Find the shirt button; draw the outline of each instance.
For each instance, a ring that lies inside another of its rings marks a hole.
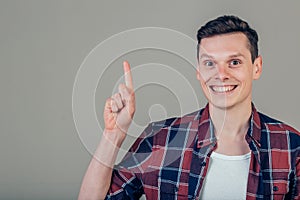
[[[201,165],[202,166],[206,166],[206,162],[202,162]]]
[[[279,190],[278,186],[274,186],[273,188],[273,192],[274,190],[275,192]]]

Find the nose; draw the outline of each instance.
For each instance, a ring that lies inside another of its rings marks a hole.
[[[227,66],[225,65],[218,65],[216,69],[217,69],[216,72],[217,70],[215,78],[223,82],[224,81],[228,79],[229,79],[229,75],[228,70],[229,70]]]

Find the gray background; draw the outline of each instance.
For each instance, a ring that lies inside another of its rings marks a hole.
[[[300,99],[298,79],[299,75],[299,42],[300,29],[299,24],[300,14],[299,9],[300,5],[299,1],[236,1],[131,1],[108,2],[102,1],[21,1],[1,0],[0,5],[0,89],[1,93],[0,114],[1,139],[0,144],[0,199],[76,199],[83,176],[91,157],[89,152],[77,133],[72,114],[72,91],[77,71],[87,54],[98,44],[112,35],[128,29],[149,26],[162,27],[177,30],[195,39],[195,34],[200,25],[209,19],[224,14],[236,14],[245,19],[257,30],[260,36],[260,48],[264,61],[263,76],[255,84],[254,101],[259,110],[300,129],[299,113],[300,109],[298,103]],[[114,83],[122,74],[121,62],[124,58],[130,60],[133,68],[144,63],[154,62],[161,63],[174,67],[187,77],[195,90],[199,91],[199,102],[201,106],[205,104],[193,70],[184,60],[167,52],[156,50],[140,50],[121,56],[112,63],[107,73],[100,82],[96,94],[96,111],[100,124],[103,124],[101,117],[105,98],[111,94]],[[181,115],[190,111],[177,109],[180,102],[176,102],[173,92],[161,87],[150,86],[141,88],[137,93],[137,106],[136,123],[143,126],[151,120],[165,116]],[[159,103],[161,107],[157,106],[148,114],[149,107]],[[162,106],[166,112],[162,112]]]

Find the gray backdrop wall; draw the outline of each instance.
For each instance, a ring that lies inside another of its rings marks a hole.
[[[76,199],[84,173],[91,158],[92,147],[98,140],[102,131],[77,131],[73,117],[72,108],[72,94],[76,75],[83,61],[93,48],[113,35],[129,29],[145,27],[160,27],[175,30],[195,39],[197,29],[207,20],[223,14],[235,14],[248,21],[260,34],[260,51],[264,60],[263,76],[254,85],[254,101],[259,110],[300,129],[299,113],[300,109],[299,104],[300,99],[298,79],[300,70],[299,63],[300,29],[299,25],[300,13],[298,9],[300,5],[299,1],[232,1],[156,1],[60,1],[32,0],[24,1],[0,0],[0,64],[1,68],[0,79],[1,97],[0,110],[1,114],[0,123],[1,131],[0,150],[0,199]],[[144,49],[129,51],[116,57],[109,65],[98,63],[100,69],[105,68],[105,73],[99,77],[95,92],[94,101],[85,104],[94,103],[96,116],[101,127],[103,123],[102,114],[105,99],[111,95],[118,80],[122,74],[121,62],[125,59],[130,61],[133,69],[144,69],[136,72],[135,80],[156,79],[155,73],[151,73],[151,65],[140,66],[147,63],[159,63],[170,67],[160,72],[170,83],[174,83],[171,89],[160,84],[147,84],[137,88],[137,111],[134,122],[141,128],[150,121],[187,113],[203,106],[205,102],[196,78],[193,66],[184,59],[174,53],[158,49]],[[182,102],[176,98],[182,90],[189,96],[191,91],[196,92],[197,104],[180,107]],[[175,77],[182,74],[190,88],[181,87],[180,81]],[[114,44],[106,49],[112,54],[120,48]],[[80,120],[87,123],[91,121],[88,117]],[[159,68],[152,67],[154,71],[159,73]],[[90,134],[92,139],[84,139]]]

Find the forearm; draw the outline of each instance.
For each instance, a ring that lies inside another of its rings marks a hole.
[[[112,171],[119,149],[121,142],[114,144],[110,141],[119,141],[115,138],[110,138],[115,136],[112,134],[107,134],[104,132],[100,142],[97,148],[89,165],[83,180],[78,199],[104,199],[106,195],[111,183]],[[119,134],[125,134],[121,133]]]
[[[103,114],[105,125],[105,130],[99,145],[91,161],[83,180],[78,199],[104,199],[109,189],[112,176],[112,170],[120,147],[126,136],[126,133],[132,121],[135,110],[135,96],[132,81],[132,79],[129,62],[124,61],[123,66],[124,72],[125,84],[119,84],[119,93],[116,93],[106,100]]]

